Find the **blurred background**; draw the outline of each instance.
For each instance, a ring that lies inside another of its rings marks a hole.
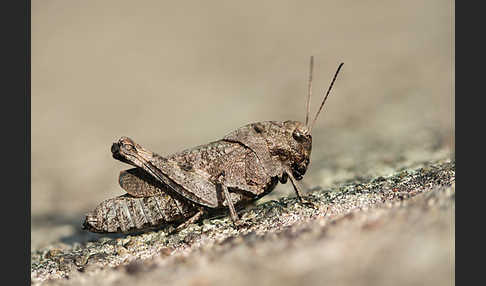
[[[229,132],[247,123],[268,120],[304,120],[309,57],[315,55],[313,111],[314,115],[337,67],[342,60],[345,64],[313,132],[313,151],[311,165],[303,183],[307,190],[316,186],[326,187],[352,178],[387,174],[397,167],[415,162],[453,157],[454,148],[454,42],[453,1],[440,0],[378,1],[176,1],[98,1],[32,0],[31,79],[32,120],[31,155],[31,224],[32,234],[31,247],[35,249],[56,242],[71,244],[91,236],[80,229],[84,215],[101,201],[124,193],[118,185],[118,173],[129,166],[112,159],[110,145],[121,136],[128,136],[154,152],[164,155],[220,139]],[[279,185],[272,196],[294,195],[290,185]]]

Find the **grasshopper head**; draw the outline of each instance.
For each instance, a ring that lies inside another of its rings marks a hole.
[[[289,148],[290,153],[288,158],[288,162],[294,176],[299,181],[305,173],[310,162],[310,158],[312,147],[312,137],[308,128],[304,123],[297,121],[284,121],[284,128],[288,130],[287,140]]]
[[[287,171],[292,173],[293,177],[299,180],[301,180],[306,171],[309,164],[312,146],[312,137],[307,126],[303,123],[298,121],[286,121],[278,124],[281,128],[276,129],[274,124],[268,131],[268,135],[266,138],[270,154],[273,156],[278,156],[282,164]]]

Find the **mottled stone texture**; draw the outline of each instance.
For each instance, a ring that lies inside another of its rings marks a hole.
[[[218,285],[276,284],[281,285],[319,285],[323,283],[354,285],[358,283],[364,285],[450,285],[454,278],[454,217],[455,195],[455,162],[441,160],[433,163],[425,163],[400,170],[389,176],[382,176],[354,183],[343,184],[327,189],[316,188],[307,193],[307,198],[318,207],[312,208],[302,204],[295,198],[285,197],[267,202],[240,213],[245,224],[236,230],[228,216],[205,219],[202,223],[190,225],[178,233],[168,235],[168,229],[127,236],[105,237],[98,240],[60,248],[50,247],[32,252],[31,276],[33,284],[62,285],[90,285],[95,284],[118,285],[157,285],[164,284],[191,285],[195,284]]]

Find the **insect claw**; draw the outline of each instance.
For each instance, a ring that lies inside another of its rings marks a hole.
[[[238,230],[240,230],[244,227],[249,226],[249,223],[242,219],[237,219],[239,220],[233,221],[233,223],[234,227]]]
[[[304,199],[301,198],[300,201],[303,205],[307,205],[306,206],[314,209],[318,209],[319,207],[318,205],[311,201]]]

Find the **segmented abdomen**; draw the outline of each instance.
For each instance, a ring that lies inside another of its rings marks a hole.
[[[192,204],[173,198],[165,193],[161,193],[150,197],[138,198],[129,195],[125,195],[103,201],[91,212],[87,214],[83,227],[91,232],[108,233],[112,233],[121,232],[126,233],[178,222],[187,219],[195,214],[197,210]]]

